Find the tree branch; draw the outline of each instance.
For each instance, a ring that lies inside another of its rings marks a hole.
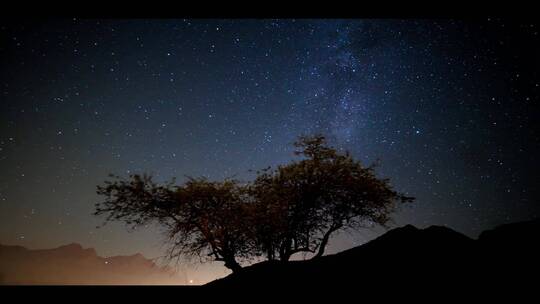
[[[307,247],[303,247],[301,248],[296,248],[290,251],[290,255],[292,255],[299,252],[309,252],[313,253],[316,251]]]
[[[341,223],[330,227],[329,229],[324,235],[318,248],[318,252],[317,253],[312,259],[321,257],[324,253],[326,245],[327,245],[331,234],[342,227]]]

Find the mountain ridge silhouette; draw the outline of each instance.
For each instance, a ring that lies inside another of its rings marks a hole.
[[[131,255],[124,255],[105,257],[98,256],[94,248],[83,248],[79,243],[71,243],[54,248],[46,249],[29,249],[22,246],[0,245],[0,284],[5,285],[156,285],[169,285],[186,284],[185,279],[177,275],[169,266],[159,266],[139,253]]]
[[[534,290],[535,280],[529,280],[526,276],[540,274],[539,251],[540,219],[530,221],[506,224],[482,232],[476,240],[445,226],[431,226],[421,229],[411,225],[396,228],[362,245],[312,260],[290,261],[286,263],[275,261],[267,261],[247,266],[240,272],[202,285],[202,289],[225,288],[245,290],[269,289],[274,290],[294,289],[300,291],[323,289],[328,290],[345,289],[350,291],[360,288],[374,292],[408,292],[422,290],[453,292],[468,290],[477,293],[487,287],[491,290]],[[139,285],[154,284],[147,279],[152,276],[161,280],[158,284],[164,284],[164,278],[170,274],[139,253],[125,256],[99,257],[93,248],[83,248],[80,244],[73,243],[50,249],[30,249],[20,246],[0,245],[0,278],[3,284],[50,285],[62,284],[91,285]],[[108,279],[103,279],[103,275],[95,275],[76,280],[60,273],[53,279],[48,275],[38,280],[14,280],[5,272],[7,264],[22,277],[34,274],[22,268],[19,259],[30,258],[35,259],[41,271],[78,266],[82,270],[90,268],[107,269],[116,264],[124,276],[118,276],[118,271],[104,272]],[[50,263],[50,256],[62,257],[64,263]],[[186,284],[185,280],[170,281],[171,285]],[[144,271],[132,271],[134,267],[141,266]]]
[[[409,225],[393,229],[382,235],[362,245],[337,253],[310,260],[286,262],[268,261],[245,267],[241,272],[207,283],[205,288],[261,288],[310,290],[325,289],[356,288],[360,286],[372,291],[394,290],[399,291],[415,290],[420,287],[433,290],[468,289],[477,291],[484,284],[492,288],[496,286],[529,286],[533,281],[528,280],[522,275],[523,271],[537,274],[540,269],[538,259],[540,253],[538,242],[540,235],[540,219],[504,225],[485,231],[476,240],[444,226],[432,226],[422,229]]]

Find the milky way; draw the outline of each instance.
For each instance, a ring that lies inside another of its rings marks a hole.
[[[537,217],[539,213],[537,183],[540,146],[538,129],[539,73],[538,24],[494,19],[472,21],[352,20],[71,20],[5,22],[1,27],[0,180],[0,242],[38,248],[78,242],[105,255],[140,252],[152,257],[163,254],[155,228],[128,233],[123,226],[112,224],[96,230],[101,221],[91,215],[96,199],[95,186],[103,182],[109,173],[124,175],[151,171],[161,182],[176,176],[180,182],[187,176],[206,176],[214,180],[232,176],[248,181],[255,170],[292,160],[292,142],[301,134],[324,133],[337,148],[347,150],[368,165],[380,159],[378,175],[390,178],[396,189],[417,197],[417,201],[397,214],[394,225],[446,225],[471,236],[498,224]],[[337,238],[331,245],[331,253],[366,241],[382,231],[377,229]],[[192,272],[202,281],[227,273],[220,265]]]

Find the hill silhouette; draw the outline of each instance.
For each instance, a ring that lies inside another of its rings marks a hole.
[[[237,289],[243,292],[263,289],[278,292],[282,290],[293,290],[300,294],[305,291],[329,292],[333,290],[345,290],[349,292],[368,293],[370,298],[377,298],[378,294],[393,298],[420,293],[464,294],[464,291],[493,296],[500,292],[519,291],[515,294],[529,294],[535,290],[536,276],[540,273],[539,250],[540,220],[503,225],[481,233],[477,240],[445,227],[436,226],[420,229],[410,225],[394,229],[363,245],[338,253],[307,261],[273,262],[264,262],[245,267],[242,271],[203,285],[201,289]],[[93,248],[84,249],[80,244],[71,244],[52,249],[30,250],[20,246],[10,246],[0,245],[0,276],[3,284],[39,285],[60,284],[100,285],[185,284],[185,280],[174,276],[169,268],[159,267],[150,260],[139,254],[129,256],[99,257]],[[135,296],[141,294],[133,291]]]
[[[120,285],[186,284],[185,280],[177,276],[169,267],[161,267],[140,254],[125,256],[99,257],[93,248],[84,249],[80,244],[74,243],[51,249],[30,250],[24,247],[0,245],[0,284],[7,285]]]
[[[346,288],[350,291],[387,292],[412,292],[422,290],[464,291],[469,290],[477,292],[486,285],[491,288],[517,286],[525,288],[534,282],[527,278],[526,273],[538,274],[540,251],[538,247],[540,220],[504,225],[482,233],[477,241],[446,227],[436,226],[420,229],[410,225],[394,229],[379,237],[365,244],[336,254],[324,256],[318,259],[304,261],[278,262],[264,262],[244,268],[242,272],[233,274],[206,284],[206,288],[271,288],[275,290],[286,288],[301,290],[306,287],[313,291]]]

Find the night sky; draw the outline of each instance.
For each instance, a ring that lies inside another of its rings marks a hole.
[[[486,18],[474,21],[438,20],[180,20],[95,20],[3,21],[0,30],[0,243],[35,248],[49,248],[73,242],[94,248],[102,255],[142,253],[150,258],[165,254],[156,227],[130,232],[120,223],[96,229],[104,220],[93,216],[96,185],[103,183],[109,173],[121,175],[150,172],[161,182],[176,176],[181,183],[188,176],[206,176],[211,179],[235,178],[251,180],[254,170],[291,161],[295,137],[304,134],[325,133],[335,147],[348,150],[366,165],[380,159],[379,176],[391,178],[394,188],[418,199],[395,215],[394,227],[410,223],[417,226],[444,225],[473,237],[495,225],[538,217],[540,136],[538,123],[540,83],[538,23]],[[330,253],[359,245],[383,232],[382,228],[338,237],[330,244]],[[200,266],[193,262],[184,268],[197,283],[229,273],[220,263]]]

